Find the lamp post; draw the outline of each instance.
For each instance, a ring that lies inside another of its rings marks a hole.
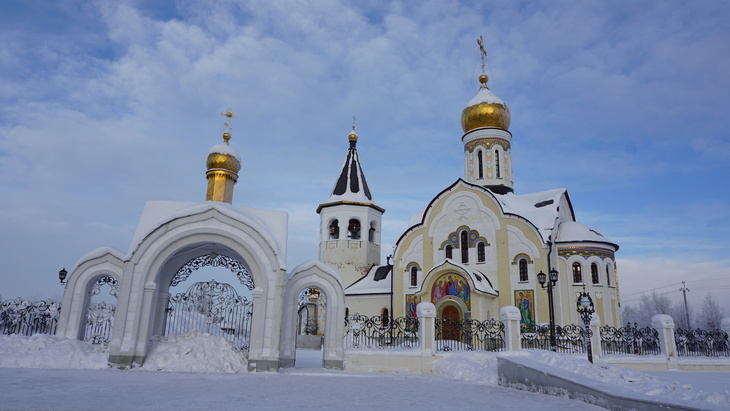
[[[555,327],[554,316],[553,288],[558,280],[558,271],[553,268],[549,270],[549,280],[545,273],[541,271],[537,274],[538,281],[542,288],[547,288],[549,309],[550,344],[550,351],[556,351]]]
[[[66,268],[61,268],[63,269],[59,271],[58,276],[61,284],[66,284],[65,280],[67,276],[68,272],[64,269]]]
[[[586,292],[584,287],[577,300],[577,310],[584,324],[584,336],[589,362],[593,363],[591,342],[592,332],[590,325],[593,313],[595,312],[593,301],[588,292]]]

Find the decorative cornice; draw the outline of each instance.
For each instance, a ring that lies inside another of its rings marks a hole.
[[[585,258],[592,257],[592,256],[599,257],[603,259],[608,258],[612,260],[615,258],[614,252],[606,249],[595,247],[579,247],[564,247],[558,248],[558,254],[560,257],[581,256]]]
[[[504,139],[500,138],[479,138],[468,142],[465,146],[465,151],[473,152],[476,146],[482,146],[487,149],[491,149],[495,145],[500,145],[505,151],[510,149],[510,142]]]

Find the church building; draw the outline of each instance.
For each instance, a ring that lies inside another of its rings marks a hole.
[[[480,74],[478,94],[465,106],[461,117],[464,175],[436,194],[423,210],[412,217],[406,230],[397,239],[392,259],[381,265],[379,257],[381,219],[384,209],[374,203],[356,149],[357,137],[353,128],[346,160],[330,198],[317,209],[320,216],[320,260],[339,271],[347,285],[346,296],[347,312],[387,317],[416,316],[416,306],[423,301],[436,305],[437,317],[485,320],[499,317],[500,308],[507,305],[517,306],[521,310],[523,327],[549,322],[548,294],[539,280],[539,272],[548,277],[557,270],[557,281],[553,288],[556,324],[580,324],[575,304],[578,294],[585,290],[593,297],[597,313],[605,325],[621,326],[615,256],[618,246],[591,227],[577,221],[567,189],[555,189],[536,193],[516,194],[513,186],[511,117],[507,104],[489,90],[487,74]]]

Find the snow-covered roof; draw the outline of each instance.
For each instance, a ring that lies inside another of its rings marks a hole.
[[[74,266],[71,271],[72,272],[82,264],[87,261],[98,258],[102,257],[105,255],[109,254],[118,259],[122,261],[125,254],[124,252],[118,249],[111,247],[101,247],[87,253],[80,258],[78,260]]]
[[[348,287],[345,291],[346,295],[380,294],[387,294],[391,293],[391,284],[392,266],[385,265],[387,266],[373,266],[366,275],[359,280]],[[383,275],[386,268],[391,269]]]
[[[169,222],[177,219],[199,214],[214,209],[231,218],[245,223],[254,229],[275,248],[279,264],[285,268],[288,217],[287,212],[267,210],[262,210],[249,207],[235,206],[227,203],[214,201],[207,201],[203,203],[193,202],[159,201],[147,201],[131,242],[129,250],[124,260],[130,259],[132,254],[143,240],[156,229]]]
[[[239,162],[241,162],[241,158],[238,152],[232,147],[226,143],[222,143],[215,145],[210,149],[209,154],[217,153],[234,156]]]
[[[556,241],[565,242],[596,242],[609,243],[618,247],[615,243],[611,242],[595,229],[585,224],[573,221],[568,221],[560,224]]]
[[[560,188],[541,192],[517,195],[513,193],[508,193],[495,196],[506,213],[518,215],[529,221],[538,228],[543,239],[548,239],[555,224],[555,219],[559,217],[558,209],[560,202],[562,196],[568,192],[565,188]]]

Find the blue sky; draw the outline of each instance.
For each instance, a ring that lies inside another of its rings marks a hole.
[[[345,155],[352,115],[357,115],[358,149],[375,202],[385,209],[383,243],[388,250],[408,222],[438,192],[463,175],[460,112],[478,89],[477,77],[481,69],[476,38],[484,36],[491,90],[509,105],[512,115],[514,188],[517,194],[567,187],[578,219],[622,246],[617,255],[621,289],[626,303],[656,286],[679,302],[681,281],[686,281],[696,306],[710,289],[718,300],[730,301],[730,187],[730,93],[730,3],[723,1],[585,2],[477,1],[364,2],[354,1],[79,1],[5,0],[0,6],[0,293],[4,298],[60,296],[62,289],[55,274],[98,246],[111,246],[126,251],[145,200],[203,201],[205,194],[205,157],[224,129],[220,113],[230,107],[237,113],[231,143],[241,154],[243,165],[233,204],[290,212],[288,267],[317,257],[318,220],[317,205],[328,198]]]

